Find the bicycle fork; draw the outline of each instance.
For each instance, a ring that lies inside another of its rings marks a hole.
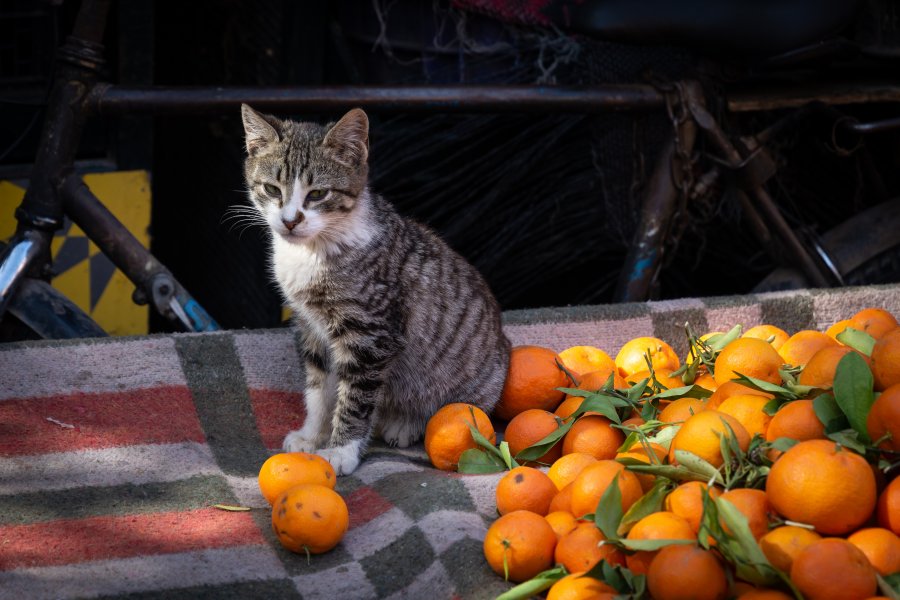
[[[43,284],[50,278],[50,242],[54,232],[62,227],[65,213],[83,229],[87,235],[136,286],[134,300],[142,305],[151,302],[155,309],[171,320],[178,320],[190,331],[208,331],[220,328],[215,322],[174,278],[106,208],[88,189],[72,167],[88,111],[88,98],[96,83],[99,70],[104,61],[102,39],[109,8],[109,0],[85,0],[80,8],[72,34],[58,52],[57,69],[42,134],[42,143],[35,159],[28,188],[16,214],[18,225],[15,236],[0,257],[0,318],[25,284],[38,281]],[[85,327],[74,327],[67,335],[97,335],[98,328],[70,302],[66,301],[69,314],[79,313],[71,319],[74,323],[91,322]]]
[[[676,125],[675,132],[658,159],[643,202],[640,222],[619,278],[614,299],[619,302],[644,301],[651,297],[661,268],[666,241],[676,211],[679,194],[685,192],[681,174],[672,166],[692,152],[696,136],[700,134],[721,154],[726,167],[743,176],[744,182],[738,191],[742,206],[753,228],[768,252],[775,260],[799,268],[813,288],[844,284],[841,276],[823,249],[817,246],[811,253],[790,226],[763,186],[769,174],[762,159],[763,153],[756,154],[752,148],[746,157],[727,137],[706,108],[700,85],[694,81],[678,85],[680,107],[684,116]]]

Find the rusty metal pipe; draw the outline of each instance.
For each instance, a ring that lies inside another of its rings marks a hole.
[[[261,110],[325,112],[359,107],[382,111],[507,112],[561,112],[594,113],[617,111],[637,111],[657,109],[665,106],[665,96],[650,85],[613,85],[582,87],[570,86],[472,85],[422,86],[315,86],[275,87],[183,87],[173,88],[107,85],[96,85],[87,102],[89,110],[102,116],[112,115],[221,113],[236,111],[241,103],[248,103]]]

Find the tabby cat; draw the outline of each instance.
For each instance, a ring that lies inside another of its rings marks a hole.
[[[306,419],[302,428],[285,436],[284,451],[315,452],[329,460],[339,475],[354,471],[372,436],[380,435],[388,444],[405,447],[421,438],[428,418],[440,407],[451,402],[469,402],[489,412],[499,398],[508,367],[510,344],[502,331],[499,307],[479,272],[426,227],[399,215],[388,202],[368,189],[368,118],[360,108],[351,110],[335,124],[326,125],[277,119],[242,105],[247,154],[245,173],[250,199],[271,230],[273,273],[293,313],[300,335],[305,371]]]

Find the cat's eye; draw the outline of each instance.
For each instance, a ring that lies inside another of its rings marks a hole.
[[[266,193],[275,198],[281,198],[281,189],[274,185],[266,183],[263,187]]]
[[[320,200],[324,198],[327,194],[327,190],[315,189],[317,190],[311,190],[307,195],[307,199],[315,201],[316,200]]]

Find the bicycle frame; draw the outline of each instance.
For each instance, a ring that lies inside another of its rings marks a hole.
[[[672,102],[671,94],[646,84],[577,87],[553,86],[387,86],[228,88],[191,87],[179,88],[120,86],[98,81],[103,55],[102,41],[110,0],[85,0],[80,7],[73,33],[59,50],[57,69],[39,151],[34,162],[30,184],[17,213],[17,233],[0,258],[0,318],[24,279],[49,280],[50,240],[67,214],[135,285],[134,300],[139,303],[151,302],[158,312],[194,331],[214,330],[219,327],[163,265],[116,220],[73,171],[73,163],[85,121],[90,116],[111,117],[116,115],[231,112],[245,102],[263,110],[334,111],[358,107],[381,111],[540,112],[572,112],[645,111],[660,110]],[[616,296],[619,301],[647,300],[660,267],[666,237],[679,191],[673,182],[672,159],[679,148],[674,139],[661,154],[645,195],[641,220],[633,245],[624,264]],[[799,266],[815,286],[833,282],[827,267],[795,237],[758,180],[748,186],[744,206],[767,239],[777,239],[788,252],[787,263]],[[749,155],[734,147],[705,109],[699,84],[688,84],[685,100],[690,117],[679,134],[681,150],[693,148],[693,139],[702,133],[724,154],[731,168],[740,169]],[[737,111],[798,106],[815,98],[800,90],[792,94],[736,95],[728,98],[728,106]],[[870,91],[856,86],[849,92],[831,89],[834,104],[868,101],[900,101],[900,88],[885,86]]]

